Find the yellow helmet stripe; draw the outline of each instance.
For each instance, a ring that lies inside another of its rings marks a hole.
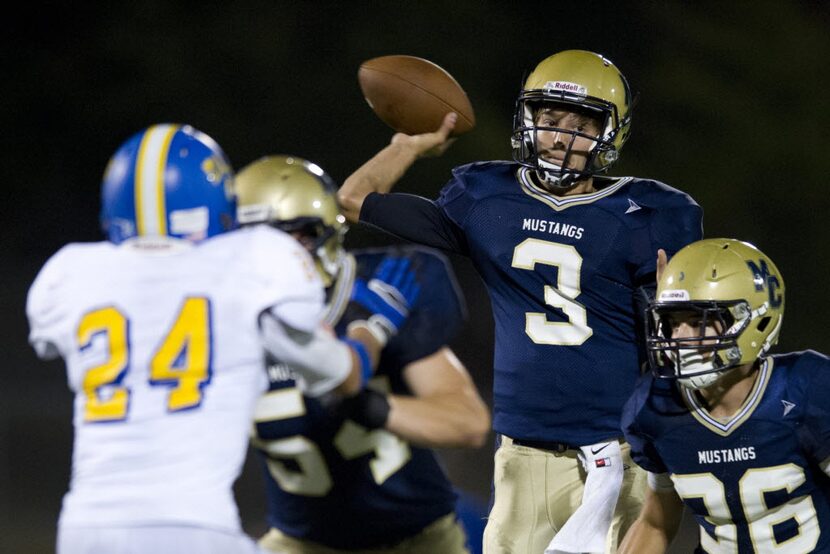
[[[137,231],[139,236],[163,236],[167,234],[164,182],[164,174],[171,142],[173,137],[180,126],[174,125],[155,125],[146,131],[139,147],[135,173],[135,198]]]

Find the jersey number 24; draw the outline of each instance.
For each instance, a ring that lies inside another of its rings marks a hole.
[[[199,407],[202,397],[202,388],[211,378],[211,339],[210,301],[203,297],[188,297],[184,301],[174,321],[150,359],[148,381],[150,385],[171,387],[167,398],[167,411],[174,412]],[[81,385],[86,398],[84,413],[84,422],[109,422],[125,420],[129,409],[130,389],[122,383],[130,369],[130,319],[115,307],[106,307],[88,312],[82,317],[77,329],[77,342],[81,352],[92,347],[102,335],[106,343],[108,354],[103,362],[85,371]]]

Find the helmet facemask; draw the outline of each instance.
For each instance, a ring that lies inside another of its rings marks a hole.
[[[523,91],[517,102],[511,144],[513,148],[513,159],[522,165],[534,169],[540,181],[551,190],[565,191],[573,187],[576,182],[605,171],[619,158],[614,139],[622,126],[614,105],[596,98],[578,97],[559,92],[537,91]],[[545,108],[559,109],[589,117],[598,123],[599,135],[590,134],[570,129],[537,125],[537,115]],[[560,165],[545,158],[539,137],[539,133],[558,133],[564,145],[564,154]],[[574,145],[579,137],[590,141],[584,167],[568,167],[574,155]]]
[[[682,386],[692,389],[706,388],[720,379],[731,369],[741,364],[743,356],[739,343],[741,336],[753,320],[751,308],[745,300],[731,301],[691,301],[655,303],[649,307],[646,320],[647,328],[647,347],[650,364],[655,377],[677,379]],[[692,322],[700,330],[697,336],[672,338],[674,327],[681,321]],[[706,334],[707,328],[715,328],[715,334]]]
[[[719,380],[732,368],[753,366],[777,343],[783,319],[785,290],[783,278],[774,263],[752,244],[733,239],[714,238],[696,241],[684,247],[671,257],[658,282],[655,301],[649,306],[646,316],[646,341],[651,369],[655,377],[679,379],[682,385],[691,388],[704,388]],[[695,337],[672,338],[672,334],[689,335],[689,330],[677,328],[682,322],[698,330]]]
[[[272,222],[272,226],[294,236],[306,249],[312,256],[316,263],[318,272],[327,286],[335,280],[340,270],[345,253],[343,245],[348,226],[344,221],[339,221],[337,226],[327,225],[321,218],[309,217],[302,217],[291,220]],[[345,219],[342,215],[338,218]]]

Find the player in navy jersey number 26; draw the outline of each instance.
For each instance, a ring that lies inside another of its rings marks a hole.
[[[439,252],[408,246],[347,251],[342,247],[347,226],[336,202],[336,184],[320,167],[300,158],[289,156],[267,156],[248,165],[238,174],[239,218],[243,226],[271,225],[295,236],[312,255],[327,288],[325,321],[341,336],[356,324],[383,327],[384,323],[352,300],[366,289],[384,292],[383,279],[399,282],[391,276],[405,270],[414,277],[411,288],[420,289],[400,334],[389,340],[367,388],[344,404],[304,396],[298,391],[292,367],[273,361],[269,369],[270,387],[256,409],[254,443],[262,455],[267,490],[269,531],[259,543],[270,551],[292,554],[331,554],[339,552],[466,554],[465,535],[455,515],[456,495],[444,471],[430,447],[481,447],[491,426],[488,411],[466,370],[447,346],[464,322],[466,311],[448,262]]]
[[[624,427],[635,461],[648,471],[649,490],[643,512],[626,537],[620,552],[640,554],[665,551],[676,531],[684,502],[700,524],[700,545],[697,552],[723,553],[785,552],[789,554],[830,551],[830,359],[812,350],[768,356],[768,349],[778,341],[784,309],[784,280],[773,262],[751,244],[730,239],[707,239],[685,247],[672,258],[659,280],[656,300],[649,308],[647,341],[652,373],[644,375],[624,412]]]
[[[702,209],[686,194],[652,179],[601,176],[616,160],[630,130],[631,93],[622,74],[608,59],[591,52],[570,50],[543,59],[527,79],[517,101],[512,138],[514,161],[487,161],[457,167],[436,200],[388,192],[417,158],[443,152],[457,115],[449,113],[438,132],[411,136],[396,133],[389,144],[345,181],[339,195],[348,220],[368,223],[406,239],[469,256],[488,289],[495,322],[494,377],[494,426],[500,441],[495,460],[494,496],[484,536],[485,552],[542,552],[548,547],[579,552],[613,550],[620,532],[637,517],[645,489],[645,476],[630,462],[620,426],[622,408],[640,374],[643,350],[638,344],[638,317],[646,303],[638,306],[639,288],[654,287],[655,253],[662,248],[670,254],[702,236]],[[576,532],[581,523],[589,523],[591,532]]]

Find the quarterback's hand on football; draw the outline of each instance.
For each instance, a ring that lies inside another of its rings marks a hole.
[[[454,129],[458,116],[455,112],[450,112],[445,116],[439,129],[434,132],[415,135],[409,135],[402,133],[395,134],[392,139],[392,144],[397,144],[413,150],[417,157],[433,157],[442,155],[456,139],[454,138],[449,138],[450,132]]]
[[[412,306],[417,299],[420,291],[415,272],[408,258],[385,258],[378,267],[370,280],[356,279],[353,289],[351,299],[371,313],[365,322],[354,322],[366,326],[382,347],[398,332],[408,317]]]

